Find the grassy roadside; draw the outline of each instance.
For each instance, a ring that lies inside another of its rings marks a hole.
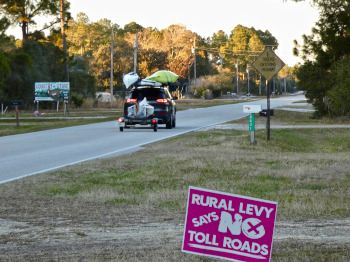
[[[303,113],[284,110],[277,108],[275,110],[275,114],[271,119],[271,125],[273,124],[280,125],[278,124],[291,125],[333,125],[346,124],[350,124],[350,118],[338,118],[334,119],[330,118],[313,118],[313,113]],[[257,125],[266,124],[266,117],[259,117],[259,114],[255,114],[255,124]],[[247,124],[248,122],[247,118],[243,118],[241,119],[228,122],[230,123]],[[292,106],[288,106],[288,108],[303,108],[296,105]]]
[[[89,162],[65,168],[46,174],[34,176],[8,184],[1,185],[0,218],[21,221],[29,221],[36,226],[57,227],[58,221],[70,221],[68,225],[91,223],[97,229],[101,227],[114,228],[132,224],[145,223],[183,223],[188,186],[195,186],[270,200],[278,202],[277,221],[298,221],[344,219],[350,217],[350,142],[349,129],[309,129],[272,130],[270,142],[266,142],[265,131],[256,131],[257,146],[249,145],[250,137],[248,131],[223,130],[211,130],[203,132],[196,132],[147,146],[144,150],[128,155]],[[339,244],[315,243],[312,239],[301,241],[291,240],[275,242],[271,261],[350,261],[350,252],[347,246]],[[136,239],[129,239],[125,246],[104,253],[103,249],[96,246],[94,261],[209,261],[213,260],[181,253],[181,244],[171,245],[167,248],[135,247]],[[311,114],[291,112],[278,111],[272,120],[288,124],[309,124],[319,120],[310,119]],[[47,260],[68,260],[54,252],[50,255],[40,251],[40,247],[35,247],[36,239],[27,244],[27,248],[34,244],[34,254],[29,252],[25,258],[40,260],[44,254]],[[0,236],[0,243],[18,243],[20,235]],[[68,257],[78,260],[84,255],[77,250],[69,252],[65,250]],[[82,241],[85,232],[79,232],[77,242]],[[9,257],[16,261],[16,253]],[[22,204],[24,208],[19,208],[18,203]],[[36,236],[43,238],[43,233]]]
[[[83,200],[98,197],[98,202],[105,204],[124,204],[147,205],[169,209],[177,213],[184,211],[186,191],[189,185],[193,185],[206,188],[214,188],[221,191],[268,199],[279,202],[279,219],[310,219],[336,217],[348,217],[350,213],[350,178],[348,156],[350,149],[349,130],[338,129],[330,130],[308,129],[309,130],[273,130],[272,142],[266,142],[265,131],[258,131],[256,137],[259,142],[257,146],[251,146],[246,132],[229,130],[213,130],[205,132],[198,132],[148,146],[145,150],[123,157],[99,161],[69,168],[69,172],[59,172],[53,174],[55,182],[40,183],[37,193],[47,196],[63,195]],[[101,189],[110,193],[101,195]],[[53,180],[52,175],[46,179]]]
[[[178,111],[185,110],[192,108],[199,108],[206,107],[223,105],[240,103],[244,102],[247,100],[243,100],[223,99],[215,99],[211,100],[199,99],[185,99],[181,100],[177,100],[176,102],[177,108]]]
[[[55,110],[42,110],[43,115],[36,117],[32,112],[19,110],[19,127],[17,127],[16,117],[16,113],[12,110],[3,115],[0,115],[0,136],[5,136],[39,131],[81,125],[115,120],[118,117],[122,115],[121,110],[111,109],[95,109],[86,110],[71,110],[64,116],[62,111],[58,112]]]
[[[104,118],[98,118],[76,119],[20,119],[20,124],[18,128],[16,125],[16,120],[0,120],[0,136],[4,136],[11,135],[20,134],[39,131],[52,129],[59,128],[81,125],[96,123],[107,121],[111,121],[116,119],[116,117],[108,117]]]

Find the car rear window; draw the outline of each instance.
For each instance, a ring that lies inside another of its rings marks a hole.
[[[150,100],[165,99],[166,97],[163,91],[159,89],[155,88],[144,88],[140,89],[137,89],[132,92],[132,94],[131,98],[134,98],[138,100],[143,100],[146,96],[147,100]]]

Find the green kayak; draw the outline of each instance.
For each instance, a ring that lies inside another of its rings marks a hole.
[[[156,81],[163,84],[172,83],[176,82],[179,77],[178,75],[170,71],[162,70],[156,72],[150,76],[145,78],[147,80],[151,80]]]

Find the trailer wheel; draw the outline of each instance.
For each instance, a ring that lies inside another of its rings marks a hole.
[[[158,128],[158,124],[154,124],[153,127],[154,132],[157,132]]]
[[[123,133],[124,128],[123,127],[119,127],[121,133],[122,131]]]

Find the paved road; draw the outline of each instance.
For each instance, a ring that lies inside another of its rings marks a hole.
[[[243,104],[235,104],[207,108],[193,109],[177,112],[177,127],[174,129],[165,129],[161,125],[157,133],[150,129],[139,128],[127,129],[121,133],[115,126],[115,122],[108,122],[50,130],[12,136],[0,137],[0,184],[23,178],[24,177],[49,171],[62,167],[75,164],[94,159],[107,157],[127,153],[138,150],[144,145],[193,131],[204,127],[218,124],[241,118],[245,116],[242,111]],[[305,99],[305,96],[289,96],[284,98],[271,99],[271,108],[290,104],[296,101]],[[263,108],[266,108],[266,100],[260,100],[261,101],[248,102],[244,104],[261,104]]]

